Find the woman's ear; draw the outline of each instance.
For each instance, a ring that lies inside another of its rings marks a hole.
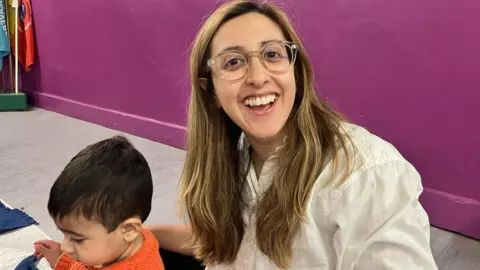
[[[200,78],[199,80],[199,84],[201,89],[206,91],[207,89],[208,91],[208,86],[209,82],[207,78]],[[221,104],[218,99],[218,98],[215,93],[215,91],[213,91],[213,95],[215,100],[215,107],[217,108],[221,108]]]
[[[122,236],[123,239],[127,242],[131,242],[136,239],[139,235],[140,234],[142,234],[142,222],[140,218],[136,217],[133,217],[126,220],[120,224],[120,232]]]
[[[207,90],[208,84],[208,79],[206,78],[200,78],[199,81],[200,88],[203,90]]]

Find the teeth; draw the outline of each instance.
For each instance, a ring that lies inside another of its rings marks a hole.
[[[252,106],[259,106],[266,105],[276,100],[276,95],[274,94],[270,94],[262,97],[251,97],[245,100],[244,103],[245,105]]]

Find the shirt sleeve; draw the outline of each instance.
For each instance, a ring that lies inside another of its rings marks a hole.
[[[420,176],[413,166],[404,160],[399,160],[377,165],[363,171],[354,173],[349,181],[345,182],[345,187],[334,207],[331,217],[337,226],[337,230],[334,236],[334,246],[338,261],[336,270],[380,270],[384,269],[395,270],[406,269],[413,270],[422,269],[429,270],[438,269],[434,261],[430,246],[430,226],[427,214],[420,204],[418,199],[422,189]]]

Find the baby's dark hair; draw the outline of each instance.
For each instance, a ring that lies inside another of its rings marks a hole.
[[[50,195],[48,203],[48,210],[53,219],[60,220],[67,216],[75,215],[90,221],[96,221],[102,224],[109,232],[113,231],[124,221],[132,217],[138,217],[144,222],[150,214],[153,190],[153,183],[150,168],[144,156],[125,138],[121,136],[116,136],[88,146],[72,158],[56,180],[50,191]]]

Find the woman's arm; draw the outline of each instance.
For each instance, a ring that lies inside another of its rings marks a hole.
[[[190,225],[166,225],[162,224],[160,225],[145,225],[146,229],[150,230],[157,239],[161,248],[167,250],[179,253],[184,255],[193,256],[193,250],[190,248],[188,246],[192,236],[191,227]]]

